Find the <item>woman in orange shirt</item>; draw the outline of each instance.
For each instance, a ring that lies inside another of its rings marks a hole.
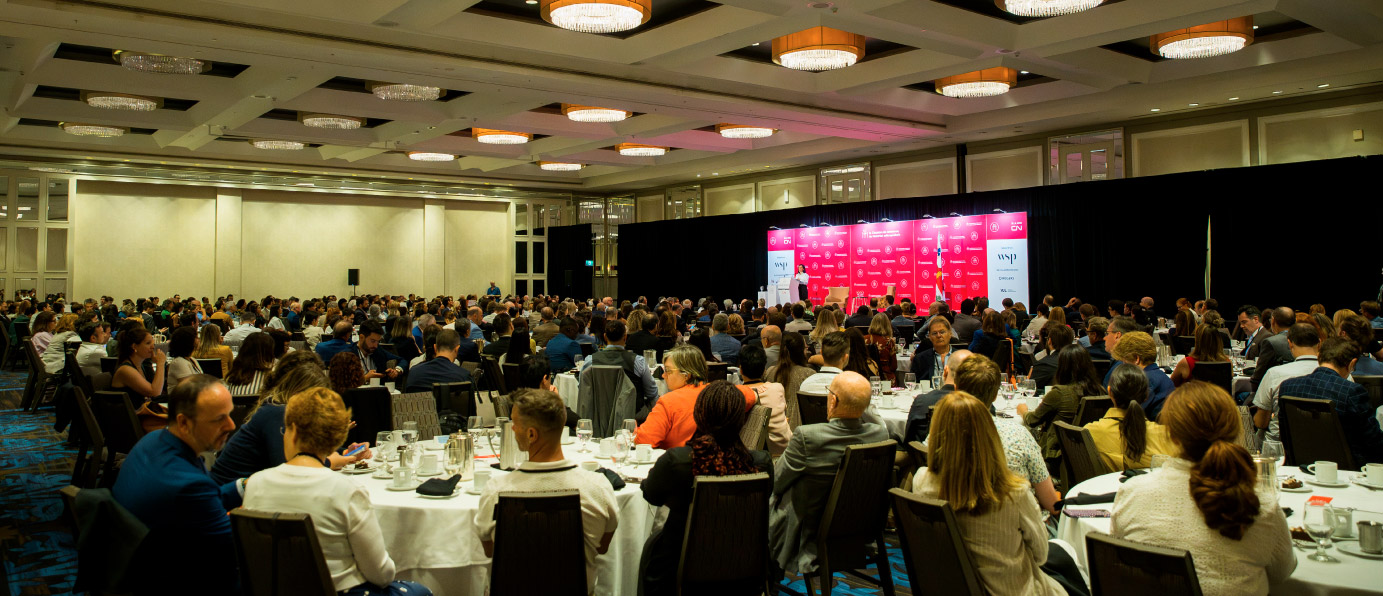
[[[700,349],[690,345],[681,345],[670,350],[664,355],[663,376],[669,391],[658,399],[644,423],[637,428],[635,435],[635,444],[650,444],[656,449],[669,449],[682,446],[695,435],[697,427],[693,414],[697,398],[706,385],[707,373],[705,359]],[[742,386],[736,386],[745,396],[748,410],[756,404],[755,392]]]

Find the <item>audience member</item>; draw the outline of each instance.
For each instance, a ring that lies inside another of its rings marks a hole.
[[[1262,383],[1264,377],[1273,367],[1293,361],[1290,348],[1288,344],[1287,331],[1295,322],[1295,312],[1290,308],[1284,306],[1271,310],[1271,327],[1272,335],[1264,339],[1264,344],[1260,347],[1254,373],[1251,379],[1252,390],[1256,392]]]
[[[1105,337],[1111,323],[1109,319],[1096,316],[1086,321],[1086,336],[1081,338],[1092,359],[1109,361],[1113,359],[1106,348]]]
[[[780,455],[791,437],[792,432],[786,416],[786,394],[784,385],[765,379],[765,373],[767,362],[765,351],[757,346],[746,346],[741,349],[739,357],[742,385],[756,394],[756,402],[770,409],[767,431],[766,446],[771,454]]]
[[[957,335],[961,340],[972,344],[977,332],[981,331],[983,313],[974,313],[974,301],[970,299],[964,299],[960,305],[960,309],[955,315],[952,325]],[[992,350],[983,353],[992,355]]]
[[[1266,440],[1280,441],[1276,417],[1279,411],[1278,398],[1281,394],[1281,386],[1286,380],[1311,374],[1319,365],[1318,355],[1320,343],[1319,337],[1314,327],[1304,323],[1292,324],[1286,334],[1286,340],[1292,357],[1291,361],[1275,366],[1268,374],[1264,375],[1251,403],[1258,409],[1253,416],[1256,428],[1267,430]]]
[[[1383,307],[1380,307],[1380,303],[1376,301],[1367,300],[1360,303],[1359,314],[1370,321],[1372,328],[1383,328]]]
[[[1171,380],[1156,363],[1157,347],[1151,336],[1141,330],[1122,334],[1121,339],[1111,352],[1112,356],[1118,361],[1111,370],[1123,365],[1131,365],[1143,369],[1149,381],[1149,393],[1146,400],[1141,405],[1149,419],[1156,421],[1167,397],[1175,387]]]
[[[802,334],[791,333],[784,336],[777,364],[767,369],[764,376],[770,382],[781,384],[785,391],[785,413],[790,429],[795,429],[801,424],[800,411],[798,403],[798,392],[806,379],[813,375],[815,371],[807,364],[806,341]]]
[[[954,372],[964,360],[974,353],[964,349],[957,349],[951,351],[932,378],[934,382],[931,390],[915,397],[910,407],[905,428],[905,441],[926,443],[929,434],[933,407],[946,395],[955,390]]]
[[[711,322],[710,343],[712,353],[721,361],[733,366],[738,365],[738,357],[740,346],[740,341],[731,336],[728,331],[728,316],[719,312]]]
[[[57,319],[54,313],[50,311],[43,311],[36,314],[30,325],[31,341],[36,353],[42,354],[47,348],[54,336],[54,332],[57,323]]]
[[[864,335],[859,328],[851,327],[844,331],[850,347],[847,360],[842,370],[856,372],[867,378],[879,375],[879,363],[876,355],[877,348],[871,349],[871,346],[866,343]]]
[[[1378,359],[1383,358],[1383,345],[1376,341],[1372,328],[1367,319],[1357,315],[1349,315],[1342,318],[1337,326],[1340,336],[1350,339],[1362,351],[1355,366],[1354,375],[1383,376],[1383,363]]]
[[[582,358],[582,350],[576,340],[579,330],[579,322],[573,318],[566,318],[561,321],[558,334],[548,340],[546,351],[548,359],[554,373],[565,372],[576,367],[576,362]]]
[[[83,325],[78,332],[78,336],[81,340],[81,344],[78,348],[75,358],[78,365],[84,374],[93,376],[101,373],[101,359],[107,355],[106,344],[110,339],[109,324],[102,322],[91,322]]]
[[[260,394],[264,381],[273,365],[273,340],[265,333],[255,333],[245,339],[228,372],[224,378],[227,387],[233,396],[256,396]]]
[[[409,369],[405,392],[431,392],[433,384],[444,383],[471,382],[472,376],[466,369],[457,363],[458,352],[463,341],[456,330],[443,329],[435,335],[435,357]],[[475,345],[470,339],[464,341]]]
[[[1279,389],[1279,395],[1306,399],[1327,400],[1333,404],[1356,467],[1371,463],[1383,463],[1383,432],[1365,387],[1348,379],[1360,355],[1358,347],[1349,338],[1331,337],[1320,344],[1319,366],[1306,375],[1284,380]]]
[[[896,346],[893,329],[888,317],[883,314],[876,314],[872,319],[864,340],[869,349],[870,356],[876,360],[878,376],[883,380],[895,385],[897,368]]]
[[[776,325],[763,325],[759,331],[761,339],[761,346],[765,353],[767,360],[767,365],[772,366],[776,365],[780,356],[783,333]]]
[[[933,317],[926,323],[925,339],[929,341],[931,347],[916,352],[910,361],[910,371],[918,381],[930,381],[934,378],[940,376],[947,358],[951,351],[950,341],[952,334],[952,328],[949,322],[943,317]]]
[[[192,356],[199,341],[197,330],[195,326],[182,326],[172,332],[169,344],[169,354],[171,358],[168,363],[167,381],[170,387],[174,387],[184,379],[196,374],[202,374],[201,367]]]
[[[1040,448],[1030,432],[1018,421],[1000,418],[995,415],[993,420],[1003,445],[1009,468],[1015,473],[1026,479],[1033,489],[1037,500],[1044,510],[1054,512],[1054,505],[1059,497],[1054,488]],[[959,363],[953,374],[955,389],[972,395],[988,406],[992,406],[998,394],[1002,378],[999,368],[992,360],[977,354],[966,358]]]
[[[1110,383],[1107,387],[1113,404],[1099,420],[1087,424],[1084,428],[1089,432],[1106,470],[1119,471],[1130,469],[1145,469],[1151,466],[1151,456],[1160,454],[1175,455],[1165,427],[1147,419],[1139,403],[1147,397],[1149,383],[1145,373],[1133,367],[1121,367],[1112,374]]]
[[[695,423],[693,413],[698,396],[706,386],[707,372],[705,360],[700,350],[691,346],[679,346],[668,351],[663,364],[663,378],[669,390],[657,400],[644,423],[638,426],[635,435],[635,444],[650,444],[655,449],[668,449],[684,445],[695,434]],[[745,396],[747,407],[752,407],[757,401],[753,391],[743,387],[737,387]]]
[[[344,395],[348,391],[365,385],[364,371],[359,364],[358,360],[352,353],[342,352],[333,357],[327,366],[330,385],[333,391]]]
[[[1003,324],[1002,319],[997,312],[984,313],[981,327],[970,334],[968,348],[971,352],[993,358],[1000,348],[1000,342],[1007,340],[1008,336]],[[966,340],[967,336],[962,335],[961,340]],[[961,333],[962,329],[957,329],[957,333]]]
[[[1194,369],[1197,363],[1208,363],[1229,362],[1224,353],[1224,346],[1222,346],[1221,330],[1216,326],[1203,323],[1196,326],[1194,331],[1195,343],[1193,348],[1189,354],[1178,362],[1171,376],[1173,383],[1178,386],[1192,379]]]
[[[1083,398],[1105,395],[1105,388],[1100,385],[1100,379],[1086,350],[1076,344],[1066,344],[1056,350],[1057,366],[1051,385],[1043,395],[1037,408],[1030,411],[1025,403],[1019,403],[1016,407],[1016,412],[1033,433],[1043,451],[1045,458],[1054,465],[1061,456],[1061,446],[1058,439],[1054,422],[1073,424]],[[1050,337],[1058,335],[1062,332],[1055,329]],[[1065,333],[1070,333],[1068,327]]]
[[[1056,320],[1050,320],[1043,329],[1047,344],[1045,348],[1046,354],[1033,365],[1030,375],[1030,379],[1035,382],[1037,391],[1041,391],[1051,384],[1058,371],[1059,363],[1059,353],[1066,347],[1074,343],[1074,333],[1071,328]],[[1098,387],[1099,380],[1096,378],[1094,386]]]
[[[582,370],[592,365],[621,367],[636,391],[636,399],[635,410],[646,416],[652,403],[657,399],[657,389],[648,364],[642,355],[626,349],[626,328],[623,322],[616,320],[607,322],[604,333],[605,346],[583,360],[580,366]]]

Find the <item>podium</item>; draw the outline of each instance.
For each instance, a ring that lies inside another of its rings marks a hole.
[[[790,304],[798,301],[800,283],[794,276],[784,276],[777,281],[772,288],[773,292],[771,303],[780,304]]]

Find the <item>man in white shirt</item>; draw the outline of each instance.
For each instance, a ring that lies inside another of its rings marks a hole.
[[[86,375],[96,375],[101,373],[101,358],[107,357],[106,344],[110,338],[109,323],[92,322],[84,325],[78,331],[78,336],[82,341],[75,357],[78,365]]]
[[[766,366],[771,367],[777,365],[780,355],[782,339],[782,331],[775,325],[766,325],[759,332],[762,345],[765,351],[767,360]]]
[[[1253,405],[1259,409],[1254,415],[1254,423],[1257,428],[1267,430],[1266,440],[1280,441],[1277,418],[1279,390],[1282,382],[1288,379],[1309,375],[1319,366],[1318,359],[1319,336],[1313,326],[1303,323],[1292,325],[1287,332],[1287,341],[1294,361],[1272,367],[1264,376],[1253,399]]]
[[[823,365],[819,371],[804,380],[799,390],[815,394],[825,394],[837,375],[841,373],[850,356],[849,347],[849,341],[845,332],[838,331],[825,335],[822,340],[822,351]],[[878,424],[887,428],[883,422],[876,406],[871,399],[860,418],[867,423]]]
[[[496,526],[494,512],[501,492],[542,492],[577,489],[580,495],[585,543],[587,593],[594,593],[597,574],[596,557],[607,552],[612,536],[618,525],[618,508],[610,482],[601,474],[584,470],[575,463],[565,459],[561,447],[562,430],[566,422],[566,408],[560,396],[553,392],[539,389],[520,389],[513,394],[512,426],[519,449],[528,453],[529,458],[514,472],[493,477],[487,484],[481,496],[475,519],[476,528],[487,556],[493,556]]]
[[[224,340],[228,342],[233,341],[241,342],[252,334],[261,331],[260,322],[256,317],[249,315],[250,318],[240,325],[229,331],[224,335]]]

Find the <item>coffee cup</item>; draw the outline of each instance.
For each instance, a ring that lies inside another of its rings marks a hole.
[[[600,440],[598,453],[600,457],[611,457],[615,452],[615,439],[612,437],[608,437]]]
[[[393,469],[393,486],[397,488],[402,488],[411,487],[414,483],[412,474],[412,470],[406,467],[400,466]]]
[[[368,381],[367,385],[371,387],[377,387],[381,386],[381,379],[378,377],[374,377]]]
[[[652,447],[648,444],[640,444],[635,446],[635,460],[639,462],[648,462],[652,460]]]
[[[593,461],[585,461],[580,464],[583,469],[591,472],[595,472],[599,470],[600,466],[599,462]]]
[[[1041,399],[1036,397],[1026,398],[1026,404],[1029,411],[1035,411],[1041,403]]]
[[[1363,466],[1360,475],[1365,483],[1376,486],[1383,486],[1383,463],[1371,463]]]
[[[438,471],[438,456],[435,454],[426,454],[422,456],[420,468],[420,472],[424,474],[436,474]]]
[[[477,492],[483,491],[490,477],[490,470],[477,467],[473,473],[473,489]]]
[[[449,435],[437,435],[433,437],[439,446],[440,445],[444,449],[449,440]]]
[[[1338,465],[1334,462],[1322,461],[1318,461],[1313,464],[1307,466],[1307,471],[1315,475],[1318,482],[1326,484],[1336,484],[1338,481]]]

